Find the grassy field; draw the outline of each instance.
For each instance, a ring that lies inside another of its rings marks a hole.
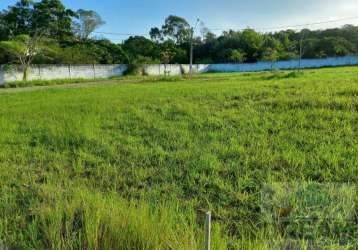
[[[203,211],[213,211],[213,249],[277,249],[298,244],[304,249],[320,249],[328,246],[333,249],[354,249],[358,240],[357,226],[355,184],[358,178],[358,66],[305,71],[301,74],[286,72],[271,72],[236,74],[207,74],[190,80],[177,79],[155,81],[151,83],[48,89],[18,93],[0,92],[0,246],[16,249],[203,249]],[[317,213],[321,212],[323,200],[336,220],[322,220],[321,228],[308,235],[314,225],[296,219],[312,212],[301,212],[317,193],[327,194],[314,199]],[[282,214],[285,208],[291,209],[281,217],[291,220],[286,222],[266,220],[274,218],[276,209]],[[298,194],[289,201],[277,202],[293,190]],[[285,192],[286,183],[299,183]],[[267,203],[278,205],[265,210]],[[353,224],[348,225],[344,222],[349,217]],[[279,191],[275,197],[271,189]]]
[[[136,82],[153,82],[164,81],[169,79],[171,81],[175,81],[179,80],[179,77],[173,77],[149,76],[145,77],[132,75],[134,76],[123,76],[107,78],[85,79],[86,78],[64,79],[42,80],[18,81],[7,82],[3,85],[0,85],[0,88],[21,88],[34,87],[49,86],[68,85],[72,85],[84,83],[102,83],[123,82],[127,83]],[[197,78],[200,76],[198,75],[195,77]]]

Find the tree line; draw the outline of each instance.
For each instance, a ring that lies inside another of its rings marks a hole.
[[[28,65],[32,63],[41,64],[115,64],[120,63],[133,64],[156,63],[189,63],[190,43],[194,43],[194,63],[234,63],[283,60],[296,59],[300,56],[300,49],[303,58],[319,58],[352,55],[358,53],[358,26],[346,25],[340,28],[321,30],[311,30],[305,29],[300,31],[288,30],[270,33],[261,33],[249,28],[241,31],[228,30],[217,36],[202,24],[194,33],[194,29],[184,18],[172,15],[168,16],[161,27],[154,27],[150,30],[148,38],[141,36],[132,36],[118,45],[107,39],[96,36],[94,32],[105,23],[96,11],[88,10],[73,10],[66,8],[60,0],[43,0],[39,1],[21,0],[0,12],[0,64],[19,64]]]

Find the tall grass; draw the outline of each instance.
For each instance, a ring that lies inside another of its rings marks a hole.
[[[20,81],[16,81],[6,82],[3,87],[6,88],[17,88],[24,87],[43,86],[62,85],[67,84],[71,84],[88,82],[101,81],[106,80],[104,79],[89,79],[78,78],[74,79],[64,79],[44,80],[38,80]]]
[[[324,231],[318,232],[321,238],[293,237],[286,236],[295,225],[301,231],[305,223],[283,226],[279,224],[267,225],[262,208],[262,191],[265,183],[347,183],[354,186],[357,180],[358,145],[357,141],[358,67],[307,70],[302,74],[292,76],[289,72],[271,72],[240,74],[212,74],[180,80],[163,79],[155,84],[129,84],[70,88],[57,88],[18,93],[0,92],[0,240],[10,248],[27,249],[203,249],[203,219],[200,211],[212,210],[214,218],[214,249],[269,249],[295,245],[308,249],[319,246],[333,249],[355,247],[357,228],[348,230],[349,242],[342,242],[339,238]],[[305,210],[302,201],[298,200],[293,204],[299,208],[291,218],[301,217]]]
[[[203,226],[199,228],[197,214],[191,209],[184,212],[174,202],[165,204],[164,203],[150,204],[145,202],[127,201],[112,193],[104,195],[96,191],[89,190],[85,187],[63,187],[47,185],[42,185],[40,189],[26,187],[27,196],[21,196],[18,206],[23,202],[29,202],[34,204],[25,204],[10,212],[10,204],[3,200],[1,231],[4,247],[12,249],[24,248],[39,249],[137,249],[204,249],[204,237]],[[220,225],[215,225],[213,233],[213,249],[227,249],[227,244]]]
[[[45,202],[35,209],[38,219],[39,224],[45,239],[45,248],[56,249],[69,249],[73,248],[78,249],[203,249],[203,231],[197,227],[195,219],[195,214],[187,214],[184,216],[178,208],[157,204],[157,206],[151,206],[146,203],[133,203],[122,200],[115,195],[110,195],[106,197],[95,192],[86,191],[84,188],[76,190],[73,195],[69,200],[63,200],[63,196],[59,195],[55,200],[52,192],[56,192],[56,188],[52,187],[45,192],[49,192]],[[215,249],[225,249],[226,243],[220,238],[220,232],[215,231],[214,236]]]
[[[83,83],[91,83],[111,81],[112,82],[119,82],[123,81],[136,82],[142,83],[140,82],[176,82],[186,78],[187,77],[175,76],[117,76],[119,77],[104,78],[88,79],[84,78],[64,79],[42,80],[17,81],[6,82],[4,85],[0,85],[0,87],[5,88],[21,88],[25,87],[46,86],[63,85]],[[199,78],[198,74],[196,77]]]

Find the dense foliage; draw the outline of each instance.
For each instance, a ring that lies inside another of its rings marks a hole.
[[[149,33],[150,39],[142,36],[132,36],[120,44],[116,44],[106,39],[94,36],[93,32],[105,23],[95,11],[81,9],[76,11],[67,8],[58,0],[43,0],[39,1],[25,0],[20,0],[15,4],[0,12],[0,41],[11,41],[20,35],[27,35],[31,37],[41,37],[46,43],[47,49],[41,49],[33,59],[33,63],[44,64],[86,64],[93,63],[100,64],[123,63],[189,63],[189,50],[193,29],[186,19],[176,16],[169,16],[165,21],[162,27],[153,27]],[[202,25],[201,36],[194,36],[193,41],[195,45],[194,57],[196,63],[228,63],[255,62],[261,60],[272,61],[298,58],[302,40],[303,58],[321,58],[333,56],[342,56],[356,54],[358,50],[358,27],[347,25],[341,28],[313,31],[307,29],[300,31],[288,30],[272,33],[260,33],[250,29],[239,31],[224,31],[219,37]],[[15,54],[0,46],[0,64],[13,63],[20,63]]]

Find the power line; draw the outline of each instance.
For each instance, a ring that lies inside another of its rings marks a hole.
[[[342,18],[334,20],[325,21],[321,21],[310,23],[287,26],[283,26],[271,27],[260,29],[263,30],[281,29],[292,28],[296,28],[308,26],[318,25],[322,24],[335,23],[348,20],[353,20],[358,19],[358,16],[354,16],[356,17],[350,17]]]
[[[343,21],[351,20],[355,20],[358,19],[358,16],[353,16],[355,17],[348,17],[332,20],[324,21],[320,21],[309,23],[293,25],[281,26],[269,27],[257,28],[253,28],[251,29],[260,30],[274,30],[283,29],[296,28],[310,26],[318,25],[322,24],[335,23]],[[231,28],[209,28],[209,30],[221,30],[223,31],[233,29]],[[242,28],[238,29],[235,29],[241,31],[246,30]]]
[[[358,16],[353,16],[355,17],[348,17],[332,20],[323,21],[319,21],[315,22],[302,24],[292,25],[280,26],[256,28],[251,28],[255,30],[260,30],[264,31],[273,30],[285,29],[296,28],[311,26],[323,24],[334,23],[350,20],[357,20]],[[140,36],[149,37],[149,35],[148,34],[138,33],[128,33],[108,32],[102,32],[98,31],[92,33],[97,34],[107,35],[122,36],[127,36],[125,37],[132,36]],[[209,30],[218,31],[223,31],[233,29],[231,28],[209,28]],[[241,29],[234,29],[240,31],[246,30],[243,28],[239,28]]]
[[[141,34],[137,33],[139,34],[133,33],[124,33],[108,32],[92,32],[96,34],[110,35],[125,36],[150,36],[147,34]]]

